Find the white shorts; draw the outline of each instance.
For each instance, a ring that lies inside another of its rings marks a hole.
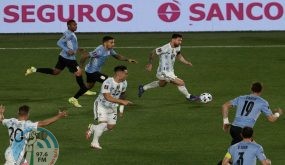
[[[104,121],[108,123],[108,124],[115,125],[117,120],[117,107],[107,107],[101,104],[100,102],[96,101],[94,103],[94,117],[95,121],[97,118],[99,122],[103,122]]]
[[[6,161],[4,165],[15,165],[16,163],[16,162],[13,157],[11,147],[8,147],[5,152],[5,157]]]
[[[168,82],[174,81],[177,77],[173,72],[160,72],[156,74],[156,77],[160,80],[164,80]]]

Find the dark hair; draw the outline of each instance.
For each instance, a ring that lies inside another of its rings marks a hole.
[[[252,92],[259,93],[262,91],[262,87],[263,88],[261,83],[260,82],[256,82],[252,84],[251,89]]]
[[[20,116],[27,115],[28,115],[30,107],[26,105],[22,105],[24,106],[20,106],[19,109],[18,113]]]
[[[110,40],[113,40],[114,38],[110,36],[104,36],[102,40],[103,44],[104,43]]]
[[[176,33],[172,35],[172,39],[181,38],[183,37],[181,36],[183,35],[179,34]]]
[[[71,23],[76,23],[76,21],[74,20],[68,20],[67,23],[67,25],[71,25]]]
[[[120,66],[117,66],[114,68],[114,72],[123,71],[127,70],[127,67],[123,65],[118,65]]]
[[[242,130],[241,134],[243,138],[251,138],[253,135],[253,128],[249,127],[244,127]]]

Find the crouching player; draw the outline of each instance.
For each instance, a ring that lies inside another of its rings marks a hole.
[[[115,75],[114,76],[107,79],[103,82],[100,93],[94,103],[94,120],[98,120],[98,124],[97,125],[93,124],[90,124],[86,133],[86,138],[89,139],[93,133],[93,139],[91,143],[91,147],[95,149],[102,149],[102,148],[99,143],[99,139],[105,131],[111,130],[115,127],[117,118],[117,107],[120,105],[128,105],[133,104],[133,103],[127,100],[120,99],[120,95],[124,95],[127,87],[127,83],[126,79],[128,75],[127,67],[123,66],[118,66],[114,68]]]

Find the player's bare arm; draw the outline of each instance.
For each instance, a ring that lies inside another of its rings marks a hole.
[[[223,124],[223,130],[226,132],[228,132],[230,125],[230,123],[228,119],[228,112],[229,110],[232,106],[231,102],[229,101],[225,103],[224,103],[222,107]]]
[[[67,111],[65,110],[62,111],[60,110],[57,115],[51,118],[41,121],[38,122],[38,127],[43,127],[51,124],[62,118],[67,117]]]
[[[89,57],[89,53],[85,50],[81,50],[79,53],[81,56],[79,63],[80,68],[83,68],[86,61]]]
[[[192,63],[184,58],[180,52],[179,54],[177,54],[176,58],[181,62],[184,64],[188,65],[189,66],[193,66]]]
[[[114,58],[120,61],[126,61],[130,63],[138,63],[136,60],[132,59],[130,59],[122,55],[118,54],[112,57],[114,57]]]
[[[281,108],[277,108],[275,111],[275,113],[267,117],[267,120],[270,122],[274,122],[283,114],[283,110]]]
[[[120,99],[125,100],[126,98],[126,92],[122,92],[120,96]]]
[[[230,165],[230,161],[231,159],[227,157],[226,156],[223,160],[222,165]]]
[[[120,104],[123,105],[127,105],[134,104],[132,102],[128,100],[118,99],[117,99],[113,97],[112,96],[110,93],[103,93],[104,96],[107,101]]]
[[[0,106],[0,121],[1,123],[4,119],[5,106],[1,105]]]
[[[263,165],[271,165],[271,160],[267,159],[266,160],[262,160],[261,163]]]
[[[157,54],[156,55],[156,50],[154,49],[149,56],[148,64],[146,65],[146,69],[147,71],[151,71],[152,69],[152,64],[154,59]]]

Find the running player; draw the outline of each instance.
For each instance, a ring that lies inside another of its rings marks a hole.
[[[242,141],[234,145],[230,146],[224,158],[222,165],[230,165],[231,163],[229,162],[233,162],[232,164],[237,165],[256,165],[256,158],[260,161],[262,165],[271,165],[271,160],[267,159],[264,153],[262,146],[254,142],[253,141],[252,137],[253,133],[253,129],[250,127],[244,127],[242,130],[241,135],[243,139]]]
[[[231,145],[235,144],[241,141],[243,139],[240,135],[242,128],[248,126],[246,127],[251,127],[253,128],[260,114],[262,113],[266,116],[268,121],[271,122],[275,122],[279,117],[279,116],[283,114],[283,110],[279,108],[277,108],[275,113],[273,114],[269,107],[269,105],[267,101],[262,98],[261,99],[262,89],[262,85],[260,82],[256,82],[252,84],[251,89],[252,93],[249,95],[240,96],[232,100],[227,102],[222,106],[223,125],[223,129],[226,133],[230,128],[230,133],[232,137],[232,140]],[[228,112],[231,107],[235,107],[237,109],[236,113],[235,118],[232,124],[230,124],[228,117]]]
[[[5,165],[17,165],[21,164],[26,161],[25,160],[24,156],[25,152],[25,148],[28,140],[29,138],[29,133],[33,130],[38,128],[39,127],[43,127],[51,124],[62,118],[67,116],[67,112],[65,111],[61,111],[55,116],[51,118],[42,121],[34,122],[29,121],[29,107],[25,105],[19,107],[18,116],[18,118],[4,119],[4,115],[5,107],[2,105],[0,105],[0,122],[5,126],[9,129],[8,130],[10,138],[10,146],[6,149],[5,156],[6,161]]]
[[[141,97],[145,91],[154,88],[159,87],[163,87],[167,85],[167,83],[171,83],[177,86],[179,91],[189,100],[191,101],[195,101],[199,100],[199,97],[191,94],[188,91],[183,80],[177,77],[174,72],[174,64],[176,59],[189,66],[192,67],[192,62],[188,61],[182,56],[181,51],[182,35],[178,34],[173,34],[172,37],[171,41],[165,45],[154,50],[152,52],[149,58],[149,62],[146,66],[146,71],[151,71],[152,69],[152,63],[155,56],[159,56],[159,67],[158,67],[156,76],[158,79],[158,81],[154,81],[148,84],[144,85],[139,85],[138,92],[138,96]]]
[[[137,63],[137,61],[136,60],[127,58],[119,54],[113,49],[115,44],[115,40],[113,37],[109,36],[105,36],[102,40],[102,45],[99,45],[94,51],[90,52],[89,53],[85,51],[82,53],[82,57],[80,61],[80,66],[83,67],[86,60],[89,59],[89,61],[85,68],[85,70],[87,78],[87,89],[83,88],[79,88],[81,89],[76,93],[74,97],[69,98],[69,102],[75,106],[76,107],[81,107],[81,106],[78,102],[78,98],[84,94],[87,90],[92,88],[96,82],[104,83],[103,82],[109,77],[105,74],[101,73],[101,69],[107,59],[107,58],[111,56],[120,61],[125,61],[131,63]],[[120,107],[121,110],[124,107]]]
[[[91,143],[91,147],[95,149],[102,149],[102,148],[99,143],[99,139],[105,131],[111,130],[115,127],[117,118],[117,109],[118,105],[129,105],[133,103],[131,101],[125,100],[119,98],[122,94],[126,92],[127,84],[126,77],[127,79],[128,73],[127,68],[124,66],[118,66],[114,68],[115,75],[105,80],[102,85],[100,94],[97,98],[94,103],[94,123],[96,119],[97,121],[98,119],[98,123],[97,125],[93,124],[90,124],[87,131],[86,132],[86,137],[88,140],[93,133],[93,139]]]
[[[62,37],[58,40],[57,45],[62,49],[58,58],[57,64],[56,64],[55,68],[37,68],[33,67],[33,66],[27,69],[25,75],[27,76],[36,72],[41,73],[53,75],[59,75],[64,68],[66,67],[68,68],[70,72],[74,74],[76,78],[76,80],[81,89],[86,89],[82,76],[82,71],[77,63],[76,59],[76,55],[80,50],[79,48],[78,50],[78,45],[77,38],[74,32],[77,30],[77,25],[76,21],[70,19],[67,23],[68,30],[64,32]],[[90,91],[85,94],[93,95],[95,94]],[[74,100],[74,104],[76,104],[76,100]]]
[[[257,120],[261,113],[262,113],[266,116],[268,121],[271,122],[275,122],[279,117],[279,116],[283,114],[283,110],[279,108],[276,109],[274,115],[272,112],[269,107],[269,105],[267,101],[262,98],[261,97],[263,87],[261,83],[260,82],[256,82],[252,84],[251,89],[252,93],[249,95],[240,96],[234,99],[223,104],[222,108],[223,124],[223,130],[226,132],[230,131],[230,134],[232,138],[231,145],[233,145],[241,141],[242,141],[241,132],[243,127],[251,127],[253,128]],[[231,108],[234,107],[237,109],[234,121],[231,125],[228,118],[228,113],[230,108]],[[219,165],[223,164],[221,160],[218,164]]]

